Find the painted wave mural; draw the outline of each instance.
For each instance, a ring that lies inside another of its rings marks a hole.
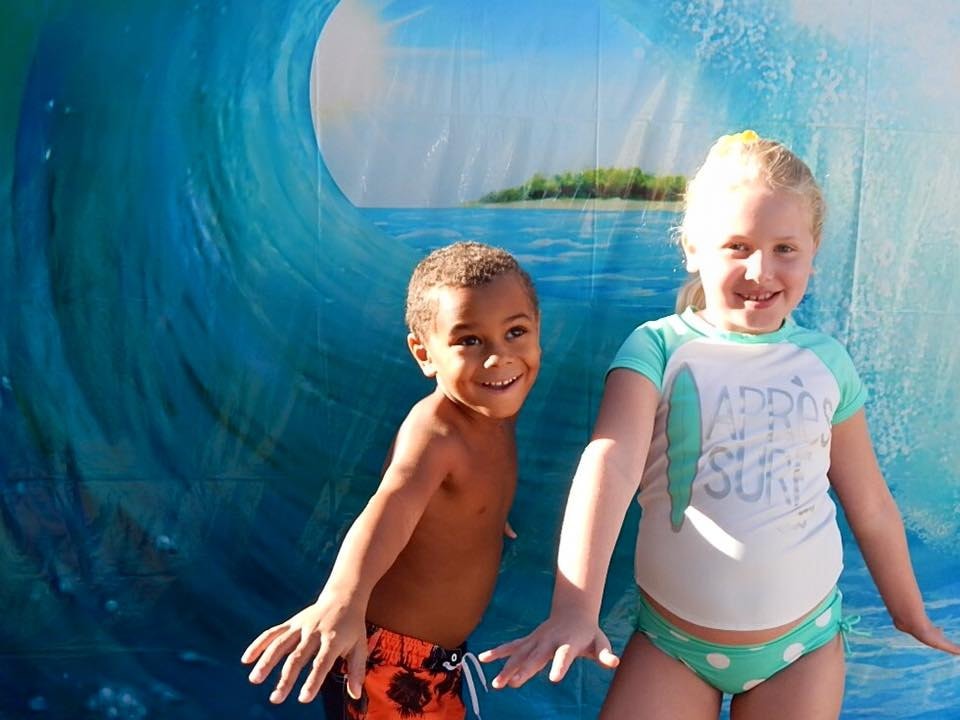
[[[94,2],[17,0],[0,9],[0,189],[0,629],[0,718],[316,718],[320,708],[269,705],[265,688],[250,686],[238,655],[257,632],[310,601],[322,584],[343,534],[373,489],[394,430],[413,401],[430,390],[405,350],[402,304],[408,272],[426,251],[457,239],[481,239],[510,248],[531,271],[543,301],[544,365],[520,421],[521,481],[511,519],[520,537],[507,545],[497,595],[470,644],[477,651],[531,629],[548,610],[560,517],[567,487],[599,400],[603,370],[633,326],[669,311],[683,274],[672,236],[677,206],[669,201],[532,194],[515,203],[479,202],[505,188],[560,187],[564,179],[599,168],[639,168],[653,177],[689,176],[715,136],[748,127],[786,142],[811,164],[829,198],[827,230],[811,290],[798,315],[846,341],[871,392],[868,413],[878,453],[906,520],[916,570],[934,621],[960,639],[960,384],[959,206],[960,84],[955,48],[960,9],[948,0],[932,0],[920,11],[892,0],[607,2],[348,0]],[[960,662],[922,648],[894,630],[848,533],[843,600],[867,634],[852,638],[844,718],[960,718]],[[482,696],[485,717],[595,718],[610,677],[582,662],[559,687],[540,677],[521,689]],[[635,508],[614,554],[602,620],[618,648],[629,635]]]

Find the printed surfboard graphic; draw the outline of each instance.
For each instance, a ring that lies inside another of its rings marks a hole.
[[[667,466],[668,490],[671,500],[671,524],[674,531],[678,533],[682,526],[686,509],[690,503],[693,483],[695,478],[702,445],[702,425],[700,397],[694,376],[688,365],[684,364],[677,373],[672,384],[668,400],[667,429]]]

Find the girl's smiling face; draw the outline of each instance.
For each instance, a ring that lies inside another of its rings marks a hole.
[[[749,183],[718,195],[682,243],[689,272],[699,272],[705,296],[705,306],[699,314],[718,329],[751,334],[775,332],[803,298],[812,270],[817,247],[813,233],[811,211],[805,199],[797,193],[781,189],[773,190],[760,183]]]

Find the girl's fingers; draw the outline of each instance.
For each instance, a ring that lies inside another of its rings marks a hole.
[[[528,639],[525,637],[505,643],[493,648],[482,652],[477,656],[480,661],[484,663],[490,662],[511,656],[520,645]]]
[[[570,644],[562,644],[555,652],[549,675],[550,681],[556,683],[561,681],[566,674],[577,654],[573,653]]]
[[[603,647],[600,651],[597,657],[599,664],[610,669],[618,667],[620,661],[618,656],[614,654],[609,647]]]
[[[527,677],[532,676],[536,671],[531,673],[528,669],[532,662],[530,658],[533,651],[525,647],[519,649],[513,653],[498,675],[494,679],[492,682],[494,689],[501,689],[506,686],[515,687],[519,687],[526,681]]]
[[[933,648],[956,655],[960,655],[960,647],[946,638],[941,628],[934,628],[933,632],[925,634],[923,637],[917,637],[920,641]]]

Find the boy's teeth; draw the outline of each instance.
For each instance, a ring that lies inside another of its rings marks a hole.
[[[489,381],[484,383],[485,385],[493,387],[504,387],[514,382],[519,376],[514,376],[514,377],[501,381]]]

